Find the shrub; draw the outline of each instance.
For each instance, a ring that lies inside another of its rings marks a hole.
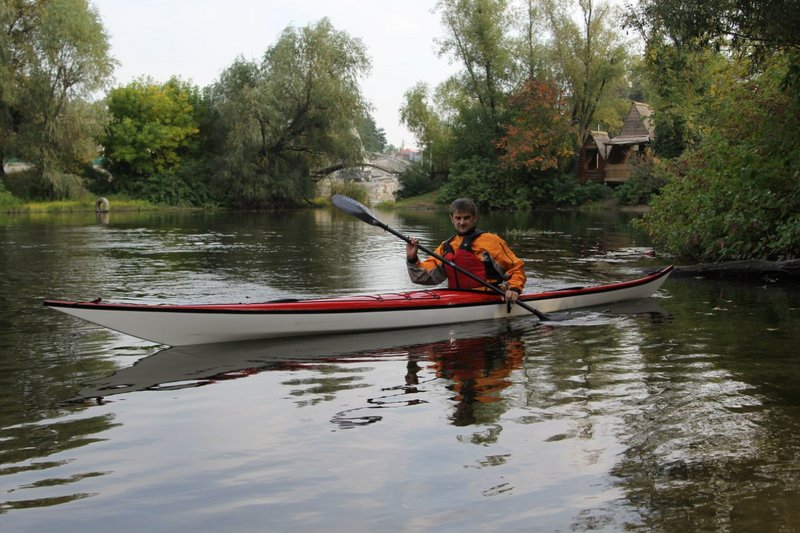
[[[331,181],[331,195],[336,194],[340,194],[354,199],[365,205],[368,204],[368,192],[365,186],[362,184],[349,180],[340,181],[340,180]]]
[[[400,200],[427,193],[435,190],[441,185],[438,180],[433,179],[425,166],[419,163],[411,164],[400,176],[399,179],[401,187],[396,194],[396,199]]]
[[[620,201],[621,205],[636,205],[649,204],[651,197],[659,192],[669,180],[669,173],[649,155],[633,158],[628,162],[629,178],[615,190],[614,194]]]
[[[592,182],[581,183],[575,175],[563,175],[554,177],[551,181],[550,191],[549,195],[554,206],[576,206],[584,204],[588,202],[601,200],[609,197],[613,194],[610,188],[604,184]]]
[[[443,203],[449,203],[456,198],[463,197],[471,198],[481,210],[496,209],[526,209],[530,207],[529,192],[522,181],[502,171],[495,162],[477,156],[455,162],[451,169],[448,182],[443,186],[438,200]]]

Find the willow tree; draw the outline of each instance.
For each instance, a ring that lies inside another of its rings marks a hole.
[[[94,156],[94,147],[90,140],[99,127],[96,112],[87,106],[86,101],[96,91],[103,87],[113,71],[114,61],[110,58],[108,38],[95,9],[85,0],[50,0],[46,2],[35,2],[28,0],[0,0],[0,112],[0,156],[22,158],[34,164],[46,182],[64,171],[73,171]],[[49,189],[57,188],[55,183],[49,183]]]
[[[257,207],[279,203],[295,203],[310,193],[312,185],[310,171],[342,162],[355,162],[361,159],[361,144],[357,132],[358,123],[368,112],[358,81],[369,71],[370,64],[362,41],[335,29],[326,18],[317,23],[298,29],[290,26],[283,32],[277,42],[267,50],[260,62],[238,59],[226,69],[212,89],[212,101],[226,135],[226,142],[220,175],[229,201],[237,205]]]

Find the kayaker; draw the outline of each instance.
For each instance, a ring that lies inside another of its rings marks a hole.
[[[519,259],[504,240],[498,235],[477,230],[478,215],[475,203],[471,199],[461,198],[452,202],[449,209],[451,222],[456,230],[457,234],[440,244],[435,253],[488,282],[505,289],[505,301],[514,302],[522,291],[526,282],[523,261]],[[486,289],[482,284],[433,257],[420,261],[418,257],[419,240],[411,237],[406,247],[408,272],[412,282],[424,285],[435,285],[447,280],[449,288]]]

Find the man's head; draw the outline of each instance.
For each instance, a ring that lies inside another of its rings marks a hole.
[[[453,201],[450,205],[450,219],[459,235],[468,235],[474,231],[478,221],[477,208],[475,204],[472,200],[464,198],[460,198]]]

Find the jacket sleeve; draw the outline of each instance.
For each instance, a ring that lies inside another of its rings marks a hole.
[[[516,256],[516,255],[502,238],[493,234],[483,234],[478,242],[483,250],[488,253],[493,262],[500,267],[500,271],[504,273],[506,281],[511,289],[523,292],[527,279],[524,269],[524,262]]]
[[[445,281],[447,277],[444,266],[441,262],[433,257],[429,257],[423,261],[418,261],[415,263],[410,263],[406,262],[410,279],[414,283],[422,285],[436,285]],[[442,255],[443,250],[441,245],[435,250],[435,254]]]

